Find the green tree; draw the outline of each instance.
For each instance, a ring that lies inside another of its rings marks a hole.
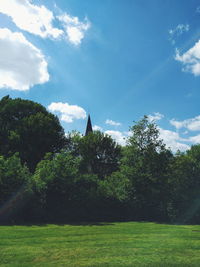
[[[45,215],[45,211],[48,217],[49,218],[66,218],[70,213],[68,208],[70,205],[70,203],[74,197],[74,191],[75,183],[78,178],[79,174],[79,164],[80,160],[74,157],[67,152],[61,152],[55,155],[47,154],[44,160],[43,160],[38,164],[33,177],[34,185],[34,190],[37,201],[37,205],[34,209],[37,214],[37,209],[40,210],[42,209]]]
[[[81,140],[82,137],[80,133],[76,131],[73,131],[66,134],[66,142],[67,144],[65,150],[69,152],[74,156],[80,156],[80,150],[79,148]]]
[[[120,162],[121,156],[121,148],[110,136],[99,131],[94,132],[90,133],[86,136],[82,137],[79,141],[79,153],[82,160],[82,169],[83,173],[92,173],[98,175],[99,179],[103,179],[107,176],[110,176],[113,172],[118,170]]]
[[[32,101],[20,99],[21,98],[12,99],[8,96],[5,97],[0,100],[0,154],[7,156],[13,155],[15,152],[19,152],[20,157],[23,163],[26,163],[30,170],[33,172],[37,164],[44,156],[48,152],[58,152],[65,144],[65,137],[63,128],[61,126],[57,117],[50,113],[41,105]]]
[[[21,220],[23,216],[23,210],[28,204],[29,197],[32,195],[31,186],[31,176],[27,168],[27,167],[21,165],[20,159],[16,154],[6,159],[2,156],[0,156],[0,217],[3,221],[3,219],[13,218],[17,215],[19,219],[21,213]]]
[[[93,174],[81,174],[79,170],[80,168],[80,158],[73,156],[70,152],[63,151],[55,155],[49,154],[38,164],[33,178],[34,184],[34,190],[36,198],[36,201],[33,205],[33,209],[36,215],[39,213],[52,220],[60,220],[64,221],[69,220],[86,220],[93,219],[93,212],[95,209],[96,202],[98,201],[98,177]]]
[[[200,223],[200,162],[200,145],[194,145],[189,150],[184,153],[177,153],[175,156],[173,161],[171,165],[170,186],[171,190],[171,194],[169,200],[169,210],[170,220],[181,223]]]
[[[110,136],[99,131],[95,131],[90,133],[86,136],[82,136],[77,132],[73,131],[67,135],[67,150],[75,156],[80,157],[81,161],[81,172],[84,174],[88,173],[91,174],[96,174],[100,179],[104,179],[106,176],[110,176],[112,172],[117,171],[119,168],[121,156],[121,146],[116,143]]]
[[[159,131],[155,123],[149,121],[147,116],[144,116],[144,118],[134,125],[131,128],[132,135],[129,137],[127,145],[124,149],[124,156],[122,162],[121,172],[129,179],[131,184],[130,195],[130,199],[137,215],[141,219],[154,219],[163,220],[167,218],[167,200],[169,192],[168,173],[169,165],[173,156],[171,152],[165,148],[165,145],[159,137]]]
[[[108,200],[108,201],[112,200],[121,202],[126,201],[129,197],[129,189],[130,183],[127,177],[126,177],[122,175],[124,174],[119,171],[111,173],[111,176],[107,176],[105,179],[100,181],[100,191],[102,195],[102,197]]]

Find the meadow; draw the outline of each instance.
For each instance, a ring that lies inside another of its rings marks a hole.
[[[102,266],[146,266],[150,267],[165,266],[200,266],[200,225],[172,225],[152,223],[134,222],[121,222],[119,223],[103,223],[75,225],[41,225],[19,226],[0,226],[0,266],[17,266],[21,267],[26,266],[89,266],[93,267]]]

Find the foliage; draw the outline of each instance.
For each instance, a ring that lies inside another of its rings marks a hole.
[[[4,214],[3,219],[32,222],[62,222],[71,221],[146,220],[166,221],[182,223],[200,223],[200,145],[196,145],[184,153],[173,154],[165,145],[159,136],[159,130],[155,122],[150,122],[146,116],[130,128],[131,133],[126,146],[122,148],[109,136],[98,131],[82,136],[75,131],[70,133],[65,137],[63,130],[58,121],[57,117],[46,111],[44,107],[34,102],[20,99],[13,100],[5,96],[0,102],[0,155],[0,215]],[[29,174],[26,164],[33,173],[33,175]]]
[[[173,160],[173,163],[171,167],[170,186],[171,198],[169,198],[169,214],[172,220],[181,223],[189,222],[198,223],[200,222],[200,170],[200,145],[196,145],[191,147],[191,149],[185,153],[180,153],[175,156]]]
[[[128,178],[123,176],[123,174],[122,173],[118,171],[119,172],[113,172],[111,176],[107,177],[106,178],[105,180],[101,181],[100,182],[100,189],[102,194],[106,199],[111,200],[117,200],[121,202],[122,202],[128,199],[129,195],[129,189],[130,183]]]
[[[2,156],[0,156],[0,221],[6,219],[14,218],[17,213],[23,217],[22,212],[26,202],[31,194],[31,176],[28,170],[25,166],[22,166],[19,157],[16,155],[14,155],[6,159]]]
[[[169,191],[168,184],[168,172],[169,164],[172,158],[171,152],[165,148],[165,146],[159,138],[159,131],[154,123],[149,122],[146,116],[140,121],[130,128],[132,133],[128,141],[128,144],[124,150],[124,155],[121,167],[121,172],[124,176],[129,178],[131,184],[130,189],[131,187],[130,201],[134,207],[133,212],[137,214],[138,219],[152,219],[156,218],[159,220],[166,220],[167,214],[166,207],[166,203]]]
[[[128,145],[130,145],[133,147],[141,154],[151,153],[160,152],[165,149],[165,146],[162,141],[159,137],[159,131],[155,123],[151,122],[149,122],[148,117],[149,116],[144,116],[141,120],[131,127],[130,130],[132,133],[128,140]]]
[[[94,132],[90,133],[86,136],[82,137],[79,142],[79,152],[82,160],[81,163],[81,168],[84,173],[92,173],[98,175],[99,179],[103,179],[107,176],[111,175],[113,172],[118,170],[121,157],[121,147],[109,136],[99,131]]]
[[[35,173],[33,177],[34,187],[34,191],[40,204],[39,209],[43,208],[46,213],[47,214],[43,214],[50,217],[48,218],[52,218],[52,215],[59,217],[64,216],[65,219],[67,215],[67,207],[72,200],[74,196],[74,191],[75,183],[78,177],[79,164],[80,160],[74,157],[67,152],[62,152],[55,155],[48,154],[45,159],[40,162],[37,167]]]
[[[0,154],[5,156],[9,156],[14,154],[15,152],[19,152],[19,155],[23,163],[26,163],[30,170],[34,171],[36,165],[44,156],[48,152],[58,152],[65,144],[65,140],[64,131],[59,122],[58,118],[49,112],[41,105],[32,101],[19,99],[21,98],[12,99],[8,95],[0,100]]]

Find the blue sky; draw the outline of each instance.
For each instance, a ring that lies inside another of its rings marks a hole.
[[[83,0],[8,0],[0,0],[0,97],[7,95],[33,100],[42,104],[52,112],[59,116],[62,125],[66,131],[77,130],[84,134],[87,114],[91,114],[92,122],[95,127],[113,136],[119,143],[124,144],[130,126],[146,114],[157,123],[165,143],[175,151],[179,149],[183,151],[193,144],[200,143],[200,29],[200,2],[193,0]]]

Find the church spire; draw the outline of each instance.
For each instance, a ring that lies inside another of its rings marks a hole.
[[[90,120],[90,115],[88,115],[88,119],[87,124],[85,135],[86,136],[91,132],[93,132],[92,127],[91,118]]]

